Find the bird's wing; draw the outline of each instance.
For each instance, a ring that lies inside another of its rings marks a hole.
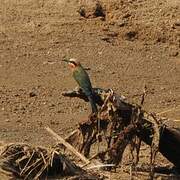
[[[87,96],[92,95],[92,86],[90,80],[90,79],[87,73],[84,69],[80,68],[78,70],[74,71],[73,75],[74,77],[74,78],[82,89],[86,95]]]

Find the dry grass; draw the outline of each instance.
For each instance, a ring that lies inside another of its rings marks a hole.
[[[18,144],[12,143],[14,144],[10,144],[1,146],[0,163],[0,174],[4,176],[16,178],[29,179],[45,179],[49,177],[61,177],[61,179],[64,177],[78,177],[76,176],[83,177],[94,177],[79,167],[77,166],[64,155],[59,151],[61,151],[59,147],[55,147],[47,149],[43,147],[33,147],[27,144]]]

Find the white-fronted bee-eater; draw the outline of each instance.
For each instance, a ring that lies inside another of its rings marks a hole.
[[[97,113],[97,108],[94,98],[93,91],[91,83],[89,76],[83,67],[80,62],[75,59],[72,58],[68,59],[69,58],[64,58],[63,61],[67,62],[69,66],[72,71],[73,76],[76,81],[80,87],[87,97],[91,105],[92,111],[93,113]]]

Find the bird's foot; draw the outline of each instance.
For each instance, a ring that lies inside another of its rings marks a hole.
[[[92,120],[92,122],[97,120],[97,113],[92,112],[88,117],[88,120],[89,118],[91,122]]]

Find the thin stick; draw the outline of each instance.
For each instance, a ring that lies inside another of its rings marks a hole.
[[[89,163],[87,163],[81,166],[81,168],[83,168],[90,164],[91,162],[90,161],[98,156],[100,153],[99,152],[93,155],[93,156],[89,158]],[[104,164],[100,163],[98,163],[102,165]]]
[[[65,140],[67,140],[76,133],[78,132],[78,129],[75,129],[75,130],[68,134],[65,138]]]
[[[41,161],[42,159],[39,159],[35,163],[32,164],[30,167],[33,167],[27,175],[24,177],[24,180],[26,180],[33,171],[43,163],[43,161]],[[29,170],[30,168],[29,167],[27,168]],[[36,166],[34,166],[34,167],[32,165],[36,165]],[[37,165],[36,164],[37,164]],[[27,171],[26,172],[27,172]]]
[[[172,121],[179,122],[180,122],[180,119],[175,119]]]
[[[87,167],[88,170],[96,168],[107,167],[114,167],[116,165],[112,164],[102,164],[98,165],[95,165],[88,168]]]
[[[164,111],[157,113],[157,115],[161,115],[167,113],[168,112],[180,110],[178,108],[180,105],[177,106],[173,108],[169,109],[168,109]]]
[[[75,155],[80,158],[80,159],[86,163],[90,163],[90,161],[84,156],[80,153],[71,145],[67,142],[61,137],[54,132],[53,130],[48,127],[45,127],[45,128],[53,137],[53,138],[57,140],[62,144],[68,149]]]
[[[33,154],[32,152],[31,156],[26,164],[22,170],[21,170],[20,174],[21,176],[24,172],[24,171],[28,165],[30,161],[31,161],[33,156],[34,156],[35,151],[33,149]]]
[[[97,127],[98,133],[97,138],[98,136],[98,141],[97,148],[98,154],[100,150],[100,143],[99,139],[100,133],[100,119],[98,117],[97,121],[98,125]]]

